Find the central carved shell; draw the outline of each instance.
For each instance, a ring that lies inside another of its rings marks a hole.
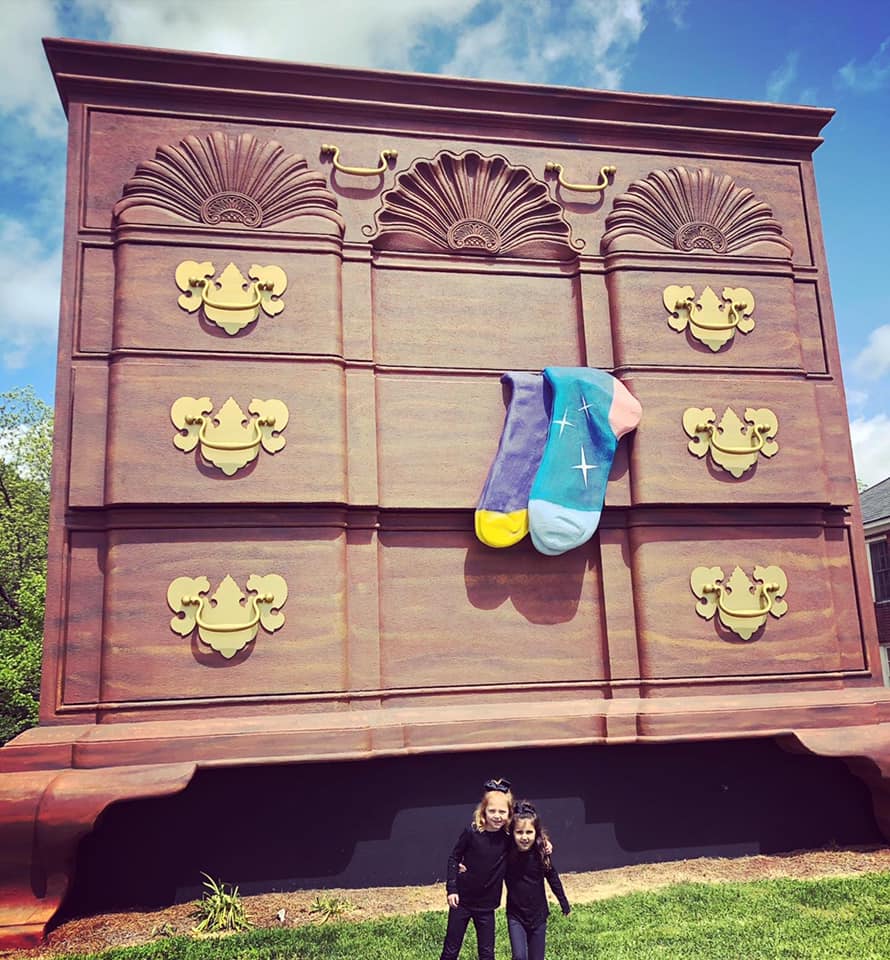
[[[502,156],[484,156],[473,150],[457,155],[445,150],[432,159],[419,159],[406,171],[397,176],[395,187],[383,194],[381,206],[375,214],[376,230],[371,225],[365,228],[366,235],[373,235],[372,243],[376,248],[423,252],[467,253],[493,256],[498,254],[524,258],[571,259],[582,244],[573,245],[570,227],[559,204],[552,199],[547,184],[536,178],[528,168],[511,164]]]

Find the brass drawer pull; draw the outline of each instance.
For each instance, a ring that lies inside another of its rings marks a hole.
[[[248,406],[249,415],[245,415],[240,406],[233,397],[229,397],[214,416],[212,399],[205,397],[197,398],[184,396],[177,399],[171,407],[170,418],[179,432],[173,437],[173,444],[187,454],[200,445],[201,458],[220,469],[227,476],[231,476],[256,458],[261,447],[271,454],[277,453],[287,444],[281,433],[286,427],[289,419],[288,407],[278,399],[261,400],[254,398]]]
[[[209,293],[211,285],[206,278],[189,278],[189,287],[194,288],[199,288],[201,292],[201,300],[204,305],[215,309],[232,311],[243,310],[251,310],[259,307],[262,301],[261,289],[268,289],[261,285],[256,281],[249,285],[252,293],[251,299],[246,302],[229,302],[221,300],[214,300]]]
[[[215,268],[212,262],[199,262],[187,260],[180,263],[175,269],[175,281],[182,294],[177,301],[180,307],[191,314],[203,307],[204,317],[230,335],[234,335],[257,320],[261,310],[270,317],[275,316],[285,308],[281,298],[287,287],[287,276],[281,268],[274,265],[262,266],[254,264],[248,270],[249,282],[234,263],[229,263],[218,277],[214,278]]]
[[[700,459],[710,452],[712,461],[737,479],[756,464],[759,454],[771,459],[780,449],[775,441],[779,426],[777,416],[767,408],[746,408],[743,421],[729,406],[718,424],[714,408],[692,408],[684,411],[682,420],[685,433],[692,438],[688,444],[688,451]]]
[[[376,168],[347,166],[339,162],[340,149],[337,145],[323,144],[320,150],[322,157],[329,156],[334,167],[338,172],[355,176],[376,176],[385,173],[388,168],[390,162],[398,158],[398,151],[394,149],[385,149],[381,151],[379,164]]]
[[[706,286],[697,301],[694,289],[690,286],[671,285],[663,289],[663,305],[669,313],[668,325],[679,333],[689,328],[690,335],[716,352],[733,339],[736,329],[745,335],[754,329],[755,322],[752,316],[755,306],[753,295],[749,289],[724,287],[719,298],[710,286]]]
[[[596,184],[587,184],[573,183],[566,181],[563,175],[563,166],[559,163],[550,161],[545,164],[545,173],[557,173],[557,183],[566,190],[591,193],[604,191],[609,184],[610,180],[617,172],[617,168],[612,165],[601,166],[599,179]]]
[[[696,613],[704,619],[710,619],[718,613],[721,624],[746,641],[765,624],[768,614],[778,619],[787,612],[788,606],[782,598],[787,589],[787,577],[781,568],[775,565],[766,567],[754,566],[753,581],[737,565],[726,583],[723,569],[719,567],[696,567],[690,577],[691,589],[699,601],[696,605]]]
[[[182,636],[187,636],[197,627],[200,641],[228,660],[256,638],[260,624],[269,633],[277,631],[286,621],[279,609],[286,603],[288,592],[286,581],[277,574],[257,575],[252,573],[247,580],[248,604],[243,606],[244,593],[232,577],[227,574],[213,595],[213,606],[208,601],[210,583],[207,577],[179,577],[170,583],[167,592],[168,607],[176,614],[170,621],[171,630]],[[217,623],[203,615],[207,609],[220,618]]]

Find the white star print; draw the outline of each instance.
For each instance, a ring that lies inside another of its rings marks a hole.
[[[577,469],[581,470],[585,488],[587,487],[587,472],[590,470],[597,469],[597,465],[587,463],[583,445],[580,447],[580,458],[581,462],[577,465],[573,465],[571,469]]]
[[[583,406],[579,408],[579,412],[585,413],[595,405],[590,403],[585,400]]]
[[[563,433],[566,426],[572,427],[576,426],[573,423],[567,420],[567,409],[565,410],[561,419],[555,421],[556,424],[560,425],[560,429],[559,436],[561,437]]]

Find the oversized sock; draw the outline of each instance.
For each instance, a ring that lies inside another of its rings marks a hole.
[[[478,539],[489,546],[498,548],[511,546],[521,540],[528,531],[528,504],[529,492],[540,463],[547,435],[548,415],[543,396],[543,377],[539,374],[508,372],[500,379],[512,388],[501,438],[475,513],[475,528]]]
[[[606,372],[590,368],[548,367],[543,373],[552,398],[549,429],[544,453],[529,496],[529,525],[533,545],[542,554],[558,555],[581,545],[592,537],[599,523],[608,477],[619,438],[636,427],[641,417],[642,407],[622,383]]]

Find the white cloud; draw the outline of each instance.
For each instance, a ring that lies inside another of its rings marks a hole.
[[[839,69],[837,75],[840,85],[859,92],[872,92],[890,84],[890,37],[886,37],[873,56],[862,64],[852,60]]]
[[[55,343],[59,310],[59,286],[61,255],[59,250],[47,254],[38,240],[22,223],[10,218],[0,218],[0,276],[21,278],[16,286],[19,294],[14,303],[10,299],[0,316],[0,362],[9,370],[24,368],[35,349],[43,349]]]
[[[686,29],[688,25],[685,16],[690,0],[665,0],[665,6],[672,23],[678,29]]]
[[[859,410],[863,409],[869,401],[869,394],[865,390],[848,388],[845,390],[848,408]]]
[[[799,55],[798,51],[789,51],[782,65],[771,73],[767,83],[766,94],[768,99],[773,102],[784,102],[789,96],[789,88],[796,78]]]
[[[199,50],[246,56],[403,69],[425,66],[420,57],[432,49],[427,42],[430,31],[438,31],[439,49],[454,45],[453,57],[440,68],[446,73],[485,78],[542,81],[557,79],[567,66],[583,71],[586,84],[612,88],[619,87],[627,59],[645,27],[643,12],[647,0],[487,0],[382,0],[360,3],[350,0],[330,0],[318,5],[290,0],[253,0],[248,17],[242,0],[218,0],[203,4],[188,4],[178,0],[74,0],[74,8],[84,16],[104,19],[111,41],[158,47]],[[681,18],[685,0],[676,0],[671,9]]]
[[[850,427],[856,473],[856,478],[870,486],[886,478],[890,473],[890,418],[884,412],[869,418],[857,418],[851,421]]]
[[[401,69],[427,69],[486,78],[558,82],[566,74],[582,75],[584,85],[618,88],[629,58],[645,27],[644,9],[649,0],[455,0],[445,3],[440,0],[332,0],[316,5],[304,0],[254,0],[248,7],[243,0],[216,0],[201,4],[172,0],[25,0],[3,4],[4,28],[0,37],[0,112],[13,115],[42,137],[64,135],[64,117],[39,42],[41,36],[78,36],[153,47],[208,51],[242,56]],[[671,0],[671,16],[682,18],[686,0]],[[430,59],[443,53],[450,61],[444,66]]]
[[[890,323],[879,326],[870,332],[867,344],[854,360],[852,367],[855,372],[865,379],[874,380],[890,372]]]
[[[451,0],[446,4],[438,0],[378,0],[369,3],[352,0],[327,0],[322,4],[284,0],[254,0],[249,6],[242,0],[214,0],[208,4],[185,3],[180,0],[74,0],[85,14],[102,16],[107,24],[111,41],[166,48],[196,50],[244,56],[366,66],[409,67],[413,48],[423,27],[456,25],[481,0]]]
[[[579,0],[569,6],[543,0],[514,0],[499,4],[490,19],[463,31],[458,39],[453,57],[443,67],[444,72],[456,75],[540,82],[554,81],[570,66],[571,72],[583,76],[583,84],[614,89],[619,87],[630,57],[645,27],[644,0]]]
[[[0,32],[0,112],[15,115],[41,137],[63,137],[65,132],[65,119],[54,84],[40,45],[40,37],[58,35],[61,31],[53,0],[29,0],[25,2],[4,4],[2,8],[3,28]]]

